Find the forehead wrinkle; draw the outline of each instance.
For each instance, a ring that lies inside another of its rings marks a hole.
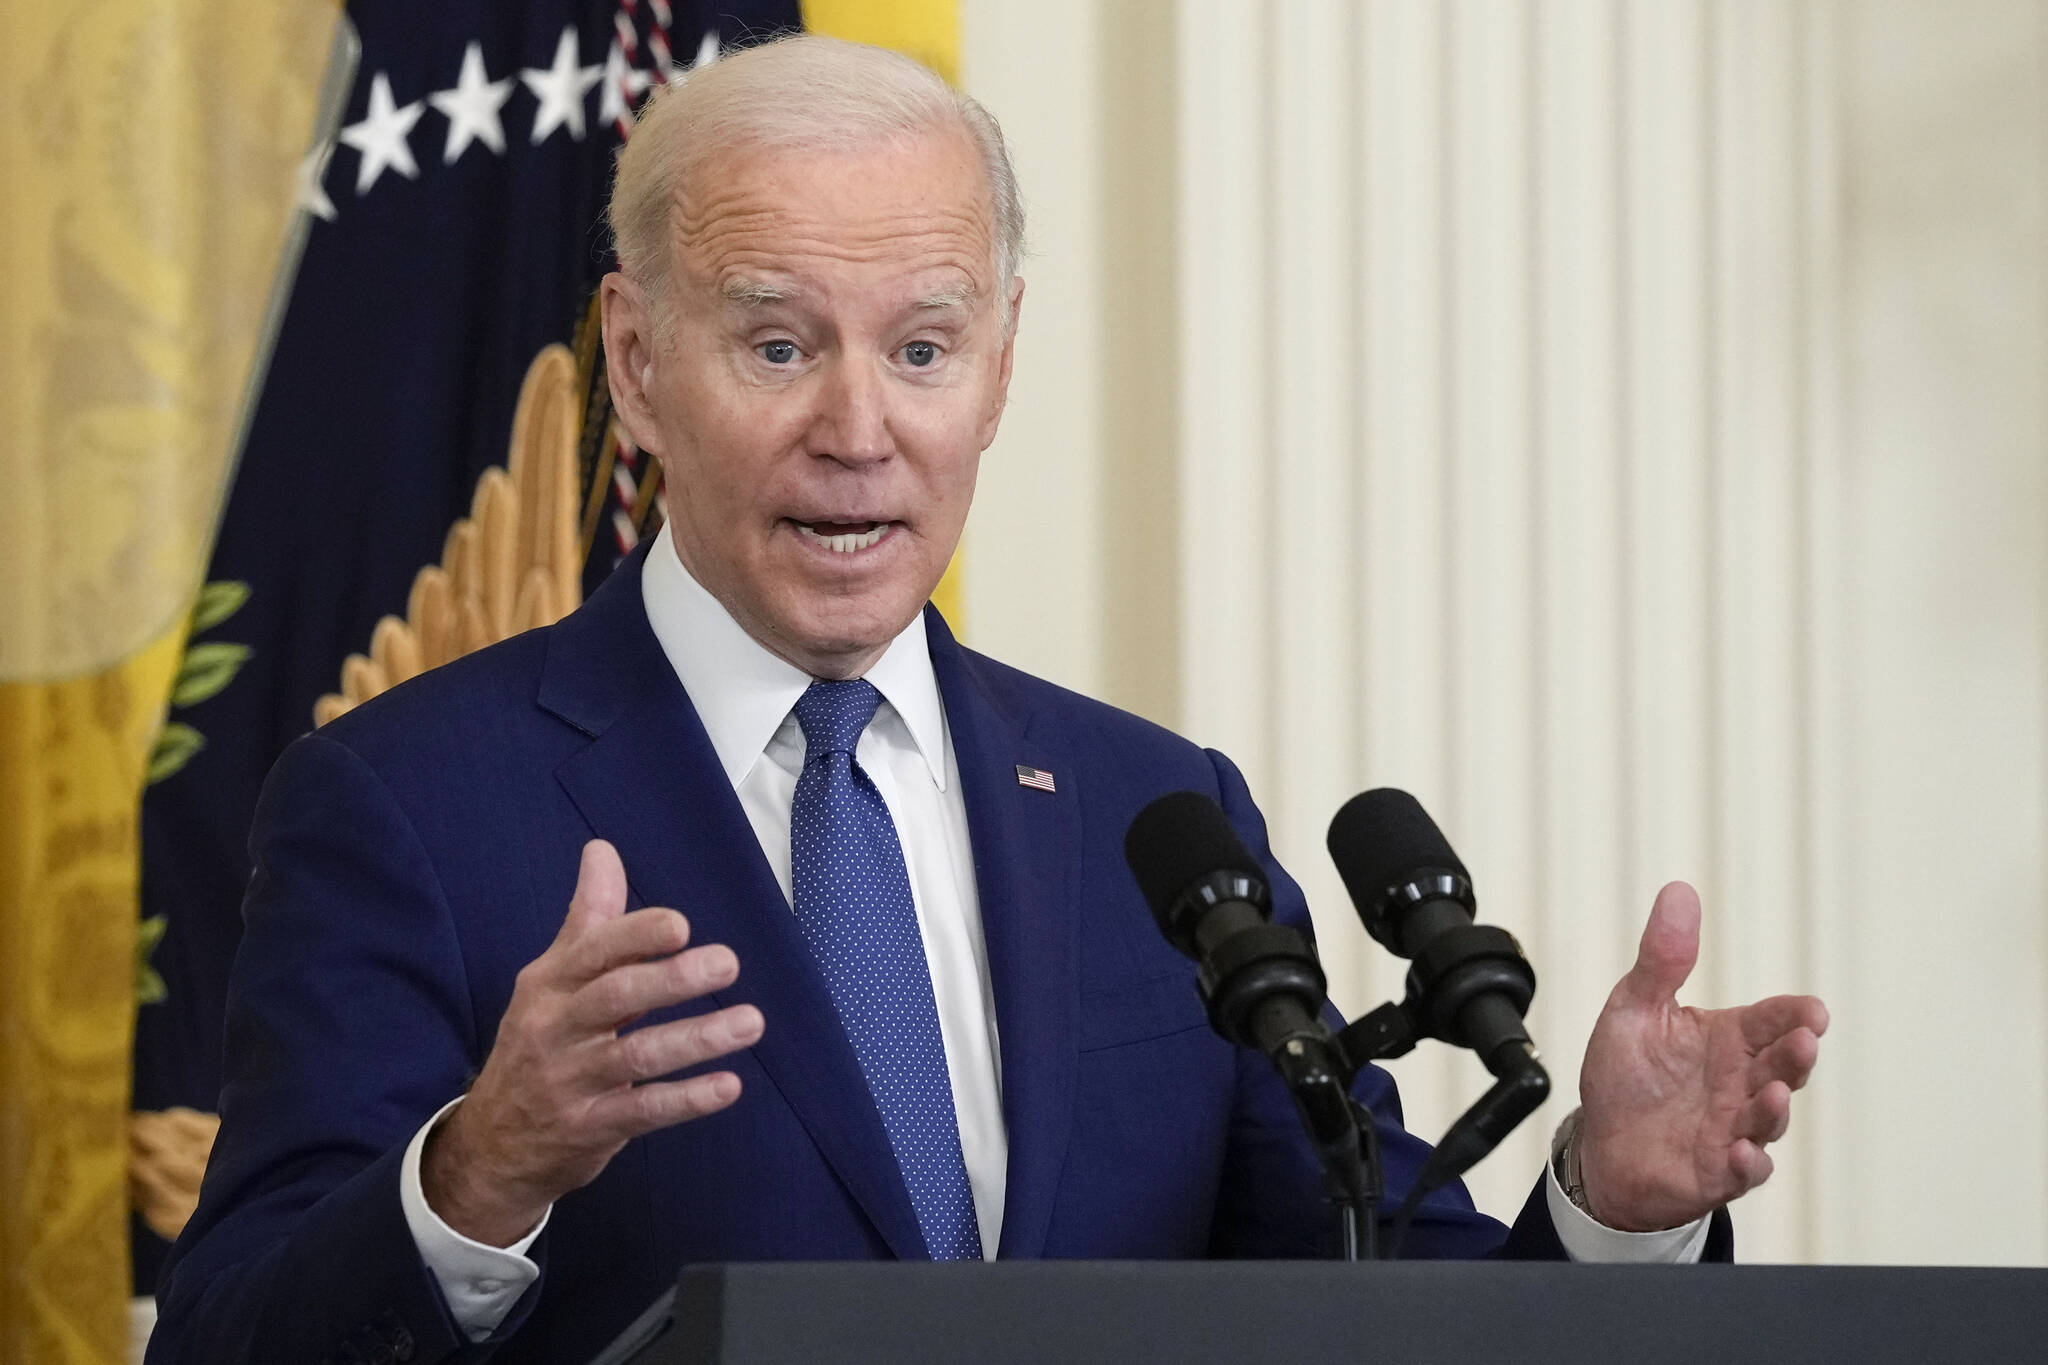
[[[714,178],[707,185],[679,187],[670,197],[670,217],[687,229],[700,227],[704,222],[723,215],[746,216],[759,213],[790,213],[798,215],[819,204],[829,216],[831,205],[823,190],[806,180],[786,175],[752,176],[742,173]],[[990,207],[979,194],[969,194],[962,200],[943,194],[935,196],[904,197],[899,203],[900,210],[950,218],[985,228],[990,220]]]
[[[678,254],[708,273],[720,273],[725,261],[745,258],[767,264],[781,257],[813,257],[857,263],[929,252],[945,263],[974,262],[991,254],[993,241],[987,215],[974,210],[923,205],[870,214],[852,221],[775,205],[745,204],[746,194],[730,194],[694,212],[679,200],[670,217]],[[966,272],[974,279],[978,272],[970,265]]]
[[[764,281],[800,300],[820,289],[836,289],[834,270],[878,266],[908,286],[904,294],[930,295],[936,308],[951,306],[957,293],[978,304],[994,297],[997,229],[984,167],[965,133],[851,152],[857,167],[848,167],[842,153],[754,153],[740,147],[719,152],[674,188],[667,203],[669,257],[682,275],[726,301],[768,302],[761,293],[732,283],[735,279]],[[946,277],[956,270],[967,289]],[[906,297],[903,302],[921,310],[925,306]]]
[[[767,263],[780,259],[816,258],[858,264],[887,259],[913,259],[922,253],[940,260],[970,260],[988,254],[986,237],[912,219],[855,225],[779,222],[771,229],[728,221],[681,241],[682,253],[705,265],[743,258]]]

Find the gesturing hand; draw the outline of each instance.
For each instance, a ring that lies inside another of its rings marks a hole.
[[[1829,1014],[1813,996],[1777,996],[1738,1009],[1702,1010],[1679,1006],[1675,996],[1697,962],[1701,905],[1691,886],[1672,882],[1659,893],[1642,937],[1636,964],[1613,990],[1592,1033],[1581,1073],[1581,1163],[1587,1201],[1595,1218],[1611,1227],[1634,1232],[1676,1227],[1700,1217],[1764,1182],[1774,1167],[1764,1148],[1787,1130],[1792,1092],[1804,1085],[1815,1063]]]
[[[642,1082],[752,1046],[765,1024],[758,1009],[745,1004],[620,1035],[621,1028],[649,1012],[699,997],[735,981],[739,964],[729,948],[715,944],[685,950],[691,929],[681,913],[661,907],[625,914],[626,880],[617,852],[605,841],[592,840],[583,848],[577,885],[563,926],[549,948],[520,972],[490,1054],[469,1093],[429,1137],[422,1159],[422,1186],[429,1206],[453,1229],[488,1245],[506,1246],[528,1233],[556,1199],[594,1179],[628,1139],[720,1110],[739,1097],[740,1079],[728,1070],[650,1085]]]

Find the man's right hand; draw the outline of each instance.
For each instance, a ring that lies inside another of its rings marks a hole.
[[[652,908],[625,914],[626,879],[613,846],[597,839],[584,845],[577,885],[563,926],[549,949],[520,972],[491,1052],[468,1095],[429,1136],[422,1156],[421,1181],[428,1206],[455,1231],[487,1245],[508,1246],[528,1234],[559,1197],[591,1181],[633,1137],[724,1109],[740,1095],[740,1080],[729,1070],[658,1083],[643,1082],[749,1047],[761,1037],[765,1023],[758,1009],[744,1004],[620,1035],[621,1028],[651,1012],[731,985],[738,973],[737,957],[723,944],[689,948],[689,923],[674,909]]]

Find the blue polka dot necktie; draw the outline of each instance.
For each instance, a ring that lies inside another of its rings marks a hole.
[[[879,706],[881,694],[865,679],[813,683],[794,707],[806,744],[804,766],[794,792],[791,832],[793,903],[801,931],[817,959],[879,1112],[933,1259],[981,1259],[982,1245],[962,1151],[935,999],[901,845],[887,806],[870,777],[853,758],[857,742]]]

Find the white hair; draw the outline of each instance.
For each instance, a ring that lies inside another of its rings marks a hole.
[[[977,101],[955,91],[929,68],[894,51],[822,36],[798,34],[774,39],[725,57],[655,91],[636,118],[633,134],[621,151],[608,215],[621,267],[649,296],[659,314],[671,264],[670,224],[683,190],[716,156],[736,149],[789,150],[850,150],[956,127],[970,136],[986,173],[993,220],[997,315],[1005,334],[1012,325],[1010,298],[1023,247],[1024,219],[1018,187],[999,125]]]

